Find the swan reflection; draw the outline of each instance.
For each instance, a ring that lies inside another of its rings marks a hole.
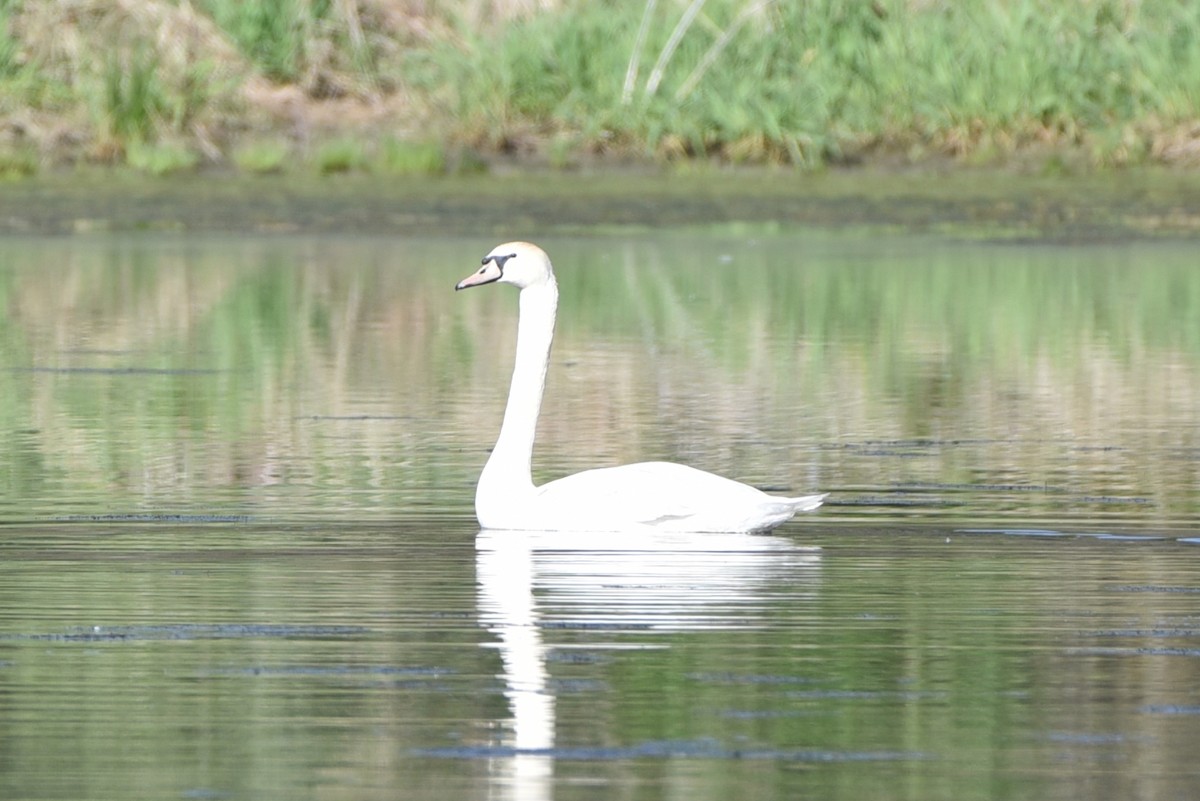
[[[477,537],[478,614],[482,623],[495,637],[503,668],[503,680],[511,717],[497,722],[500,734],[489,769],[491,797],[534,801],[551,798],[555,741],[555,701],[547,666],[546,630],[559,628],[596,629],[609,634],[638,631],[651,636],[661,632],[741,629],[764,625],[773,600],[784,593],[790,603],[815,592],[820,566],[820,550],[800,547],[786,538],[765,535],[672,533],[611,534],[484,530]],[[588,647],[631,647],[627,642]],[[635,647],[666,646],[651,640]]]

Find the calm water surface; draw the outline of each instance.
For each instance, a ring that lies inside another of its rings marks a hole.
[[[680,460],[780,492],[832,491],[829,505],[766,536],[580,537],[478,532],[470,510],[475,478],[499,427],[512,355],[516,297],[503,286],[456,295],[451,288],[497,240],[378,237],[91,236],[0,240],[0,478],[0,799],[514,798],[1189,799],[1200,793],[1200,525],[1200,277],[1193,242],[1141,241],[1085,245],[730,227],[546,238],[564,295],[534,468],[542,479],[590,466],[653,458]]]

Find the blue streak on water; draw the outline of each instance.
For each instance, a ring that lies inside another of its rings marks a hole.
[[[1151,704],[1142,707],[1138,710],[1144,713],[1157,715],[1200,716],[1200,705]]]
[[[894,751],[843,751],[812,749],[732,748],[709,739],[689,740],[649,741],[627,746],[589,747],[560,747],[541,749],[523,749],[507,746],[461,746],[414,750],[415,755],[451,759],[490,759],[523,756],[542,756],[560,760],[591,761],[617,761],[642,758],[667,758],[780,761],[786,762],[823,763],[896,761],[911,761],[931,759],[930,755],[918,752]]]

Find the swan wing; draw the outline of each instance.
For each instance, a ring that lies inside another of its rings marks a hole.
[[[685,465],[663,462],[647,462],[621,466],[589,470],[547,483],[537,490],[536,504],[548,519],[573,520],[575,527],[608,529],[635,526],[697,531],[749,531],[770,528],[790,518],[795,512],[816,508],[824,497],[784,498],[769,495],[753,487]]]

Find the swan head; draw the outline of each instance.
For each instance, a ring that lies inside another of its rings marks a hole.
[[[510,242],[495,247],[483,258],[479,269],[456,284],[455,289],[459,290],[491,283],[507,283],[522,289],[547,283],[553,279],[552,267],[548,256],[542,249],[535,245],[525,242]]]

